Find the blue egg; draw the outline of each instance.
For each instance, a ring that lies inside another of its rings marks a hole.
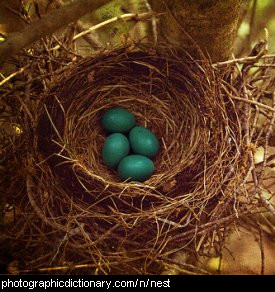
[[[103,160],[106,165],[110,167],[115,168],[124,157],[128,155],[130,148],[129,142],[126,136],[120,133],[114,133],[107,137],[103,146],[102,153]]]
[[[114,132],[121,133],[126,133],[135,126],[136,122],[134,115],[124,108],[116,107],[105,112],[101,120],[101,124],[105,131],[109,133],[116,133]]]
[[[153,161],[146,157],[141,155],[131,155],[124,157],[120,162],[118,166],[118,173],[119,175],[123,180],[136,181],[142,182],[148,179],[153,174],[154,170],[154,165]]]
[[[130,145],[134,153],[146,156],[150,158],[154,157],[158,152],[160,148],[160,145],[158,140],[154,133],[153,134],[150,130],[140,126],[136,126],[130,131],[129,136]]]

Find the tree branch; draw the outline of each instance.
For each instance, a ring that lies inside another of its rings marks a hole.
[[[93,32],[91,32],[91,33],[84,36],[83,37],[83,38],[91,47],[92,48],[96,50],[103,46],[103,45],[96,34]],[[78,33],[80,33],[85,30],[85,28],[80,20],[79,19],[76,23],[76,29]],[[63,0],[55,0],[55,1],[59,8],[63,6],[64,6],[64,4]]]
[[[32,24],[21,31],[16,33],[10,34],[6,41],[0,44],[0,65],[4,63],[7,58],[15,54],[22,49],[30,45],[34,42],[48,35],[50,35],[62,27],[68,25],[68,24],[77,20],[84,15],[92,11],[97,9],[101,6],[109,2],[109,0],[77,0],[70,5],[59,8],[35,23]]]

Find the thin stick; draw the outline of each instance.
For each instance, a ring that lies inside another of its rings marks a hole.
[[[239,63],[249,63],[259,59],[260,58],[264,59],[273,58],[275,57],[275,54],[266,54],[268,55],[258,56],[245,57],[241,58],[233,59],[226,61],[222,62],[218,62],[211,65],[215,68],[221,66],[234,64]]]
[[[14,77],[24,72],[25,70],[26,69],[31,65],[29,64],[21,68],[17,71],[13,73],[7,77],[3,79],[0,83],[0,87],[1,86],[3,85]]]
[[[103,45],[99,39],[97,35],[91,34],[87,34],[89,35],[85,35],[83,38],[86,42],[90,44],[90,46],[94,49],[100,49],[98,48],[103,47]],[[85,30],[85,29],[81,21],[79,19],[76,23],[76,28],[79,33]],[[61,0],[55,0],[55,1],[58,5],[59,8],[63,6],[64,6],[64,2]]]
[[[265,255],[264,248],[263,235],[263,231],[261,226],[258,222],[259,234],[260,244],[261,260],[261,275],[264,275],[265,271]]]
[[[97,264],[78,264],[80,265],[70,266],[63,266],[49,267],[34,269],[21,270],[20,273],[26,273],[43,272],[60,271],[62,271],[70,269],[74,269],[91,268],[95,268],[99,265]]]
[[[57,30],[77,20],[82,16],[92,11],[97,9],[101,6],[109,2],[109,0],[99,0],[95,1],[87,0],[77,0],[71,4],[57,9],[50,14],[46,16],[39,21],[28,26],[24,29],[22,31],[10,34],[8,38],[4,42],[0,43],[0,64],[4,63],[8,58],[17,53],[22,49],[27,47],[36,41],[42,38],[52,34]]]
[[[119,21],[140,21],[149,19],[155,15],[155,13],[150,12],[146,12],[144,13],[139,13],[141,14],[134,13],[130,13],[124,14],[120,16],[114,17],[98,24],[93,26],[86,30],[78,34],[73,37],[73,40],[75,40],[88,34],[111,23]],[[56,50],[60,48],[60,46],[58,45],[51,49],[52,50]]]
[[[275,113],[275,108],[273,108],[271,107],[256,101],[251,100],[239,97],[233,96],[229,96],[233,99],[241,101],[252,104],[256,105],[265,109],[269,111],[271,111]]]

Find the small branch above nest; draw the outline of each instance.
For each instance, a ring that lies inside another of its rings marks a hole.
[[[75,40],[81,37],[85,36],[90,33],[103,27],[111,23],[119,21],[141,21],[149,19],[155,14],[151,12],[146,12],[144,13],[137,14],[135,13],[130,13],[124,14],[120,16],[114,17],[98,24],[93,26],[82,32],[78,34],[73,37],[73,40]],[[51,49],[54,50],[58,49],[61,47],[58,45]]]
[[[109,0],[99,0],[95,1],[85,0],[78,0],[70,5],[62,7],[56,10],[52,13],[46,16],[39,21],[27,27],[22,31],[11,34],[0,46],[0,65],[4,63],[6,59],[17,53],[17,52],[26,47],[27,47],[36,41],[46,36],[50,35],[62,27],[68,25],[68,24],[77,20],[82,16],[92,11],[109,2]]]

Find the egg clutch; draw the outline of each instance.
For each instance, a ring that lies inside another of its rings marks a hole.
[[[109,134],[104,143],[102,150],[102,157],[105,164],[111,168],[116,169],[121,179],[131,181],[137,181],[142,182],[150,178],[154,171],[154,164],[152,160],[156,155],[159,152],[160,146],[158,139],[149,129],[136,125],[136,120],[134,115],[126,109],[119,107],[115,107],[105,112],[101,119],[101,124],[104,130]]]

